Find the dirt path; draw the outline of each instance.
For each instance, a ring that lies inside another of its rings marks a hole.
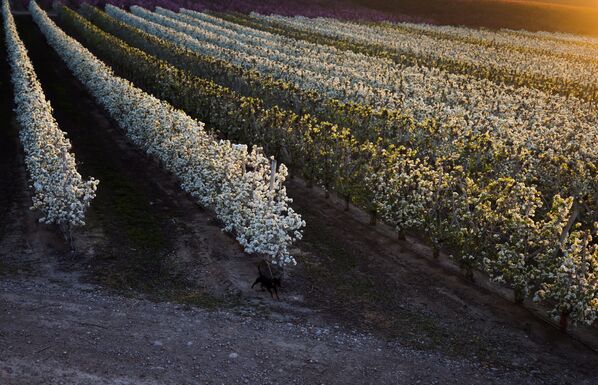
[[[14,207],[18,194],[26,187],[21,183],[20,174],[23,167],[18,136],[18,129],[14,118],[12,97],[12,87],[10,83],[9,69],[4,41],[4,31],[0,26],[0,62],[0,166],[0,243],[4,240],[9,230],[10,223],[7,219]],[[0,260],[0,272],[2,269],[2,263]]]
[[[481,368],[476,364],[463,361],[452,361],[438,354],[414,351],[365,334],[352,332],[336,326],[319,327],[305,323],[299,325],[269,319],[256,315],[241,315],[228,312],[209,312],[198,309],[187,310],[176,304],[158,303],[106,295],[93,287],[68,288],[34,280],[28,282],[5,280],[0,282],[0,323],[3,327],[0,337],[0,377],[6,385],[28,385],[53,383],[116,384],[216,384],[224,383],[275,384],[353,383],[366,384],[413,384],[417,381],[426,384],[449,383],[462,384],[521,383],[528,382],[525,377],[506,376],[499,370]]]
[[[51,252],[52,247],[51,243],[42,244],[50,233],[50,238],[55,238],[54,233],[46,228],[37,225],[38,217],[30,208],[32,204],[32,199],[25,167],[23,150],[19,138],[19,129],[14,112],[14,98],[12,86],[10,79],[10,69],[7,60],[6,47],[4,43],[4,29],[0,26],[1,35],[0,42],[0,185],[0,273],[17,273],[28,272],[33,264],[39,264],[39,259],[34,254],[34,248],[46,247]],[[10,262],[16,259],[20,260],[17,265]]]
[[[123,134],[73,78],[28,17],[18,17],[18,27],[61,128],[69,134],[82,174],[100,178],[101,184],[86,227],[77,233],[77,254],[71,254],[57,232],[36,223],[34,214],[26,213],[26,188],[3,222],[9,224],[7,236],[0,238],[0,263],[7,267],[0,277],[0,384],[61,384],[242,383],[382,383],[531,384],[591,384],[598,374],[597,355],[529,315],[526,311],[417,256],[421,246],[411,241],[399,243],[364,224],[355,210],[347,213],[296,182],[289,183],[289,192],[295,199],[295,207],[309,223],[304,239],[296,248],[299,267],[289,272],[280,303],[250,288],[257,260],[242,253],[237,244],[218,227],[210,216],[180,191],[175,180],[125,140]]]

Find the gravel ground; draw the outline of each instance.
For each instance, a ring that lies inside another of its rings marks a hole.
[[[335,325],[294,324],[271,316],[260,316],[249,310],[211,312],[170,303],[160,303],[110,294],[95,286],[59,284],[32,278],[24,280],[4,279],[0,283],[0,378],[5,385],[64,384],[234,384],[239,383],[262,384],[345,384],[350,383],[369,384],[441,384],[490,384],[539,383],[524,375],[481,366],[466,360],[451,360],[437,354],[411,350],[394,343]]]

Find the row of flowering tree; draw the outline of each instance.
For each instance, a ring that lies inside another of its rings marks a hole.
[[[596,214],[595,192],[591,177],[566,164],[584,167],[592,175],[591,163],[569,163],[568,158],[540,155],[542,162],[531,161],[536,155],[506,140],[483,131],[441,125],[433,121],[420,123],[391,111],[370,113],[368,130],[359,131],[354,121],[349,129],[281,108],[272,100],[275,94],[284,88],[284,84],[197,54],[192,48],[198,42],[156,24],[146,24],[112,7],[108,7],[112,15],[145,28],[147,32],[125,25],[90,7],[84,7],[83,14],[120,38],[110,35],[64,7],[59,13],[61,22],[87,45],[137,84],[193,114],[202,116],[223,135],[238,141],[260,145],[269,153],[282,157],[294,170],[313,183],[340,194],[396,227],[400,237],[411,231],[425,233],[437,250],[445,246],[469,275],[476,269],[484,270],[493,278],[514,288],[518,301],[529,296],[547,302],[556,316],[592,324],[596,317]],[[365,108],[337,103],[337,114],[347,121]],[[317,95],[303,94],[297,101],[317,100]],[[553,175],[547,189],[538,176]],[[156,36],[179,38],[179,45]],[[586,267],[573,271],[567,267],[573,265]],[[287,107],[292,106],[292,96],[285,101]],[[332,111],[333,102],[322,99]],[[560,169],[558,176],[552,170],[553,164]],[[121,38],[145,51],[129,46]],[[253,97],[243,96],[239,93],[252,93]],[[222,85],[215,84],[204,78],[213,79]]]
[[[287,197],[284,182],[287,175],[286,167],[265,156],[259,148],[250,148],[223,140],[218,140],[204,130],[203,124],[165,102],[146,93],[128,81],[115,75],[110,67],[99,60],[77,41],[63,32],[33,0],[28,6],[34,20],[51,46],[63,60],[67,66],[126,133],[133,142],[149,154],[158,158],[165,167],[179,178],[182,188],[204,206],[212,208],[227,230],[232,232],[247,252],[263,255],[271,261],[282,265],[296,263],[288,251],[294,240],[301,238],[301,230],[306,224],[289,205],[291,199]]]
[[[598,187],[596,183],[598,151],[593,145],[598,117],[593,104],[535,90],[494,84],[468,76],[458,76],[420,66],[401,68],[389,61],[340,50],[325,45],[296,40],[223,21],[217,22],[211,17],[183,11],[181,15],[160,8],[155,12],[132,6],[130,13],[108,5],[105,10],[113,17],[191,51],[230,63],[249,72],[257,72],[264,78],[272,77],[284,83],[289,91],[302,90],[293,103],[300,106],[301,111],[350,129],[354,135],[374,141],[380,136],[416,148],[421,152],[433,156],[451,151],[453,141],[476,163],[498,150],[490,147],[508,148],[509,158],[501,163],[494,161],[492,167],[507,175],[525,179],[537,185],[543,193],[551,196],[556,194],[582,196],[590,194],[590,202],[598,196]],[[407,118],[415,119],[419,128],[404,128],[410,124]],[[475,140],[486,142],[481,146],[475,145]]]
[[[85,212],[93,199],[99,182],[92,178],[85,181],[77,171],[75,157],[71,150],[71,145],[64,132],[60,130],[52,114],[52,109],[45,96],[23,43],[19,38],[8,0],[3,0],[2,4],[3,24],[14,93],[16,117],[20,127],[19,137],[24,150],[26,166],[33,190],[33,208],[41,212],[40,222],[47,224],[57,224],[67,239],[71,239],[73,227],[85,225]]]
[[[504,37],[501,45],[489,44],[506,32],[493,33],[489,39],[481,39],[489,32],[462,28],[469,31],[468,38],[457,38],[440,32],[436,26],[423,29],[417,24],[364,24],[328,18],[283,17],[276,15],[265,16],[253,13],[249,16],[236,14],[219,16],[267,31],[277,31],[294,38],[306,39],[347,50],[390,59],[401,65],[421,65],[456,74],[462,74],[502,84],[539,89],[546,92],[576,97],[591,101],[598,101],[598,83],[595,76],[598,66],[594,46],[583,55],[582,47],[563,44],[550,45],[548,49],[538,49],[537,39],[532,43],[527,39],[517,45],[515,36]],[[187,14],[198,14],[190,10],[180,10]]]

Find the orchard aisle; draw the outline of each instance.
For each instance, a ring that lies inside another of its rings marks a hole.
[[[28,207],[23,203],[26,199],[27,189],[24,177],[24,169],[23,158],[18,136],[18,128],[13,111],[14,106],[12,86],[10,82],[10,69],[8,65],[3,26],[0,26],[0,120],[0,128],[0,246],[9,235],[12,223],[10,216],[12,211],[19,211],[20,215],[27,215]],[[0,261],[0,271],[2,271],[2,265]]]
[[[214,255],[243,255],[233,241],[226,237],[213,222],[212,217],[193,202],[178,186],[177,181],[127,141],[123,133],[81,86],[54,52],[29,16],[16,17],[17,26],[46,94],[54,109],[54,114],[60,126],[67,132],[75,153],[82,153],[77,157],[82,174],[96,176],[100,181],[97,196],[91,207],[86,226],[80,229],[76,238],[78,256],[62,261],[67,265],[85,269],[84,275],[91,280],[119,289],[142,289],[157,295],[178,290],[185,285],[177,279],[178,269],[186,271],[186,266],[173,266],[172,255],[197,256],[192,262],[197,268],[211,264]],[[196,272],[202,279],[195,282],[222,281],[222,292],[214,294],[225,295],[227,279],[217,267],[210,267],[209,275],[206,270]]]

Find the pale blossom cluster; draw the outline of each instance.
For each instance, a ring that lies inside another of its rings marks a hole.
[[[485,185],[474,182],[458,168],[451,171],[433,167],[417,159],[413,151],[403,149],[387,158],[391,165],[369,175],[364,182],[374,191],[373,204],[385,221],[394,226],[401,235],[411,229],[422,230],[432,241],[434,247],[442,243],[447,243],[454,247],[453,259],[469,274],[475,269],[483,270],[495,281],[506,284],[514,289],[516,300],[521,301],[529,295],[550,305],[550,314],[558,319],[564,316],[576,323],[592,324],[598,316],[598,245],[595,240],[598,223],[593,224],[593,230],[571,230],[582,225],[576,221],[579,212],[574,208],[574,198],[561,198],[558,194],[553,198],[551,207],[543,214],[539,214],[545,204],[537,188],[509,178],[499,178]]]
[[[179,178],[183,189],[204,205],[213,209],[225,226],[225,230],[233,232],[237,239],[247,252],[260,254],[272,261],[283,265],[295,263],[294,258],[288,253],[292,242],[301,238],[301,230],[306,224],[290,206],[291,199],[287,197],[284,183],[287,173],[286,166],[276,167],[273,159],[266,158],[258,148],[249,149],[245,146],[217,140],[205,131],[202,123],[195,121],[183,112],[141,90],[126,80],[115,76],[112,69],[99,60],[78,42],[66,34],[32,1],[29,7],[32,16],[49,43],[60,56],[71,71],[126,132],[134,143],[161,161],[164,166]]]
[[[592,230],[576,231],[572,232],[564,244],[561,251],[555,259],[544,261],[552,267],[545,269],[548,273],[547,281],[536,294],[535,299],[554,301],[557,305],[552,309],[551,313],[554,318],[560,317],[564,314],[576,321],[591,324],[598,318],[598,244],[595,240],[598,235],[598,221]]]
[[[532,39],[549,41],[553,42],[598,48],[598,38],[589,36],[573,34],[561,32],[552,32],[542,31],[534,32],[523,30],[504,29],[502,32],[507,33],[511,35],[524,36]]]
[[[19,38],[8,0],[2,0],[3,23],[9,63],[11,68],[11,79],[14,89],[16,117],[20,127],[19,137],[24,149],[25,163],[34,192],[33,197],[33,209],[39,209],[43,215],[39,222],[50,224],[58,224],[62,230],[68,233],[72,227],[84,225],[86,211],[95,196],[99,181],[92,178],[85,182],[76,169],[75,157],[71,152],[71,145],[64,132],[60,130],[52,114],[52,108],[45,96],[23,43]]]
[[[332,37],[345,39],[364,44],[374,44],[388,49],[398,54],[413,55],[430,60],[437,58],[447,59],[456,62],[475,67],[483,66],[492,69],[498,68],[524,75],[529,74],[544,76],[554,79],[561,79],[587,85],[597,86],[598,60],[584,60],[593,58],[591,52],[582,60],[574,50],[564,54],[560,60],[555,60],[554,55],[546,52],[515,50],[492,44],[480,44],[472,41],[440,38],[423,33],[414,28],[388,28],[376,25],[368,25],[352,22],[326,18],[320,18],[312,19],[300,16],[292,18],[277,16],[267,16],[266,20],[272,20],[285,25]]]
[[[383,23],[382,26],[410,33],[423,33],[439,39],[455,40],[485,46],[493,46],[497,48],[508,50],[518,50],[522,52],[536,53],[568,59],[578,58],[583,59],[598,60],[598,43],[593,44],[580,42],[562,41],[544,38],[541,33],[529,33],[525,31],[503,30],[496,31],[484,29],[477,29],[458,26],[405,23]],[[262,15],[252,14],[256,18],[263,17]]]
[[[596,160],[597,119],[594,104],[523,88],[508,87],[462,75],[455,75],[424,66],[401,67],[389,61],[253,29],[208,15],[184,10],[179,14],[158,8],[155,13],[138,7],[131,7],[132,14],[108,5],[107,12],[119,20],[194,51],[216,57],[242,67],[291,82],[306,90],[313,90],[332,99],[398,109],[409,113],[419,120],[432,119],[440,123],[438,133],[446,126],[461,129],[462,135],[447,136],[447,143],[423,143],[411,149],[392,145],[382,149],[373,144],[366,158],[355,159],[361,168],[363,203],[402,234],[409,230],[420,230],[438,247],[446,243],[455,249],[454,258],[465,270],[484,269],[494,280],[511,285],[521,298],[533,295],[546,297],[557,313],[563,312],[576,321],[591,323],[596,310],[595,265],[574,272],[575,278],[566,281],[556,271],[563,271],[561,257],[573,250],[569,245],[583,243],[583,232],[571,230],[570,225],[586,227],[596,209],[591,202],[597,197]],[[357,148],[318,146],[304,151],[320,151],[322,162],[312,166],[324,168],[332,164],[332,173],[350,172],[339,168],[355,166],[345,157]],[[577,207],[581,204],[588,206],[582,220]],[[421,154],[434,153],[433,160]],[[441,146],[433,152],[427,146]],[[589,239],[587,249],[596,243]]]
[[[383,108],[397,109],[420,120],[433,119],[441,123],[476,132],[489,132],[507,145],[532,154],[561,157],[583,164],[596,162],[598,150],[592,143],[598,142],[598,116],[595,112],[595,105],[575,98],[567,98],[523,87],[517,88],[505,86],[463,75],[457,75],[424,66],[400,67],[390,60],[375,58],[267,33],[192,11],[182,10],[183,15],[160,9],[153,13],[138,7],[131,7],[132,15],[115,7],[107,6],[107,12],[122,21],[192,50],[213,56],[247,68],[291,82],[304,89],[316,91],[325,97]],[[532,155],[527,158],[530,165],[519,172],[527,179],[546,181],[546,185],[553,184],[552,173],[544,169],[540,156]],[[580,179],[575,186],[582,186],[580,191],[568,191],[570,195],[578,195],[597,188],[591,183],[587,187],[587,175],[580,173]]]
[[[416,151],[403,149],[402,153],[388,162],[389,167],[381,168],[379,172],[367,175],[365,181],[374,193],[373,201],[384,222],[393,225],[401,234],[408,229],[423,229],[428,221],[428,209],[433,200],[437,198],[434,193],[434,182],[437,175],[431,166],[424,163],[416,157]]]
[[[437,70],[417,67],[399,68],[391,62],[335,49],[331,47],[320,47],[316,50],[305,50],[307,43],[281,37],[273,36],[279,43],[275,46],[265,40],[268,33],[238,26],[237,30],[243,29],[244,34],[231,35],[225,21],[217,22],[223,27],[220,35],[208,34],[191,25],[185,25],[156,15],[152,18],[200,40],[222,45],[222,52],[214,52],[212,47],[204,47],[210,54],[257,70],[295,83],[302,87],[343,101],[367,104],[392,109],[398,109],[419,119],[431,118],[469,128],[481,127],[494,129],[506,137],[528,146],[544,145],[555,142],[537,140],[541,137],[576,133],[585,142],[593,142],[596,138],[594,106],[575,99],[559,97],[523,88],[501,87],[487,81],[477,81],[469,77],[448,74]],[[181,10],[187,14],[203,18],[197,27],[208,28],[214,17],[191,11]],[[148,18],[152,14],[142,9],[132,8],[133,12]],[[283,53],[275,55],[264,51],[263,47],[273,47]],[[551,133],[539,133],[536,128],[555,131]],[[172,16],[173,12],[157,9],[160,13]],[[594,151],[592,146],[583,146],[582,151]],[[259,46],[249,52],[247,47]],[[260,39],[251,36],[255,33]]]

